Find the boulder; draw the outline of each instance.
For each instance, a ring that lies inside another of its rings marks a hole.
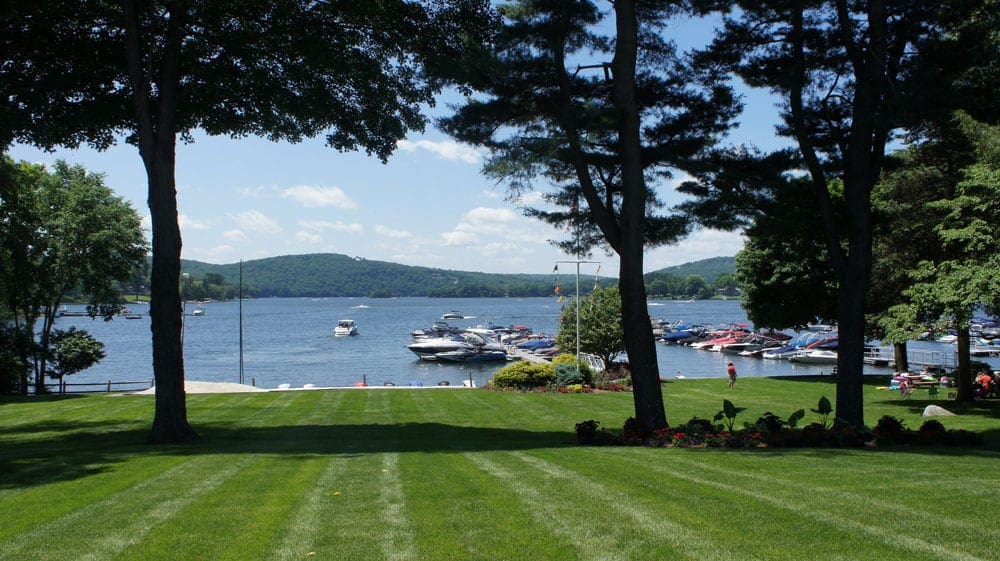
[[[956,416],[956,414],[936,405],[928,405],[923,411],[922,416],[926,417],[945,416]]]

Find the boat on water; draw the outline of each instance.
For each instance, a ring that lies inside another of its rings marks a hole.
[[[838,354],[836,350],[822,349],[809,349],[807,350],[802,350],[787,359],[791,362],[814,364],[837,364]]]
[[[363,304],[358,304],[360,305],[352,306],[352,309],[370,309],[371,307],[367,305]]]
[[[441,316],[441,319],[464,319],[465,317],[463,314],[455,310],[450,310]]]
[[[436,360],[444,362],[470,363],[493,362],[499,362],[506,361],[508,357],[506,352],[502,350],[476,349],[461,349],[459,350],[441,352],[434,355]]]
[[[338,321],[338,322],[334,329],[333,336],[352,336],[358,334],[357,326],[354,320],[348,319],[343,319]]]
[[[815,344],[824,342],[833,339],[829,335],[819,332],[806,332],[794,337],[783,346],[769,349],[765,349],[761,356],[766,359],[779,360],[787,359],[804,349],[809,348]]]
[[[422,360],[434,361],[438,360],[437,354],[455,351],[503,351],[503,347],[497,342],[475,333],[465,332],[450,336],[425,338],[405,346]]]
[[[193,316],[204,316],[206,312],[205,312],[204,308],[199,308],[194,309],[191,314]]]
[[[411,332],[411,336],[416,340],[432,338],[450,337],[462,333],[465,329],[449,325],[446,321],[434,321],[434,323],[430,328],[417,329]]]

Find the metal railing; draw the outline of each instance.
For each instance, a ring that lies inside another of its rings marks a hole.
[[[56,392],[60,395],[64,395],[74,393],[110,393],[114,391],[140,391],[154,386],[154,379],[142,381],[116,381],[80,383],[69,383],[64,380],[57,384],[47,384],[46,387]]]

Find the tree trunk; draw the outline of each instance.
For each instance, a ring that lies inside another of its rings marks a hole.
[[[907,347],[907,342],[893,343],[895,372],[904,372],[909,370]]]
[[[154,48],[140,40],[139,17],[135,0],[121,0],[126,37],[126,53],[136,112],[136,133],[139,150],[147,175],[148,197],[152,226],[152,257],[150,303],[154,379],[156,384],[154,421],[149,440],[154,443],[180,442],[196,439],[197,435],[187,421],[182,339],[183,319],[179,289],[181,245],[176,196],[175,173],[176,118],[178,101],[180,49],[186,17],[183,6],[172,5],[163,43],[163,52],[155,90],[159,103],[151,103],[153,88],[150,76],[146,74],[145,61],[154,55],[144,53],[143,47]]]
[[[182,334],[183,326],[182,306],[179,291],[181,240],[178,217],[174,176],[174,151],[172,143],[169,147],[157,146],[154,169],[147,170],[149,185],[149,204],[152,222],[152,260],[150,310],[153,353],[153,369],[155,381],[155,414],[150,441],[156,443],[177,442],[195,439],[197,435],[187,421],[185,396]]]
[[[868,285],[856,274],[848,276],[841,284],[839,297],[838,344],[838,367],[835,415],[837,423],[859,428],[864,425],[863,408],[863,368],[865,324],[864,317],[864,289]]]
[[[635,92],[635,71],[637,52],[637,22],[634,1],[615,1],[617,36],[615,56],[613,64],[615,101],[619,112],[619,153],[622,165],[622,195],[619,287],[621,295],[624,342],[629,361],[633,384],[633,395],[636,417],[648,430],[667,427],[652,328],[646,304],[646,295],[643,277],[643,255],[645,239],[646,194],[641,157],[641,126]]]
[[[971,368],[971,360],[970,345],[971,341],[968,324],[957,328],[957,352],[958,356],[957,387],[957,401],[962,402],[972,402],[974,398],[972,385],[973,381],[973,374]]]

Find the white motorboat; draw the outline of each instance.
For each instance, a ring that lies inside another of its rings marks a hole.
[[[434,355],[438,361],[447,362],[473,363],[506,361],[508,358],[507,353],[503,350],[465,349],[451,351],[441,352]]]
[[[343,319],[338,321],[338,322],[334,329],[334,336],[352,336],[358,334],[357,326],[354,320],[347,319]]]
[[[787,359],[792,362],[815,364],[837,364],[838,355],[836,351],[821,349],[808,349],[795,354]]]
[[[453,336],[422,339],[405,346],[423,360],[438,360],[437,354],[455,351],[504,351],[503,347],[497,342],[475,333],[466,332]]]

